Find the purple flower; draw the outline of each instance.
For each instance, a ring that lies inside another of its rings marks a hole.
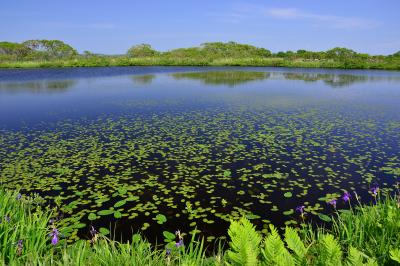
[[[57,244],[59,240],[57,235],[53,235],[51,243],[53,244],[51,245],[56,245]]]
[[[184,245],[183,240],[184,239],[180,239],[179,242],[175,243],[175,246],[178,248]]]
[[[20,256],[22,255],[23,245],[23,240],[18,240],[17,245],[17,255]]]
[[[343,201],[346,202],[350,201],[351,196],[349,192],[348,194],[347,190],[342,197]]]
[[[335,199],[333,199],[329,201],[328,204],[334,207],[335,208],[336,208],[337,200]]]
[[[166,255],[169,256],[171,255],[171,251],[173,250],[167,248],[166,251]]]
[[[16,198],[18,199],[16,200],[20,200],[22,197],[23,196],[19,193],[18,193]]]
[[[11,220],[12,219],[8,216],[4,216],[4,220],[9,223]]]
[[[55,228],[53,228],[51,233],[49,234],[52,238],[51,243],[52,245],[56,245],[58,243],[59,239],[59,231]]]
[[[302,216],[304,213],[305,206],[303,205],[301,206],[296,207],[295,211],[296,209],[296,213],[297,212],[301,214]]]
[[[369,190],[372,192],[372,193],[374,197],[378,194],[379,190],[379,187],[377,186],[373,187]]]

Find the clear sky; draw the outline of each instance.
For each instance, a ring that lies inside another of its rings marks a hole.
[[[60,39],[81,51],[88,50],[99,53],[114,54],[125,53],[130,46],[141,43],[148,43],[158,50],[165,50],[182,47],[196,46],[204,42],[219,41],[234,41],[264,47],[273,51],[305,49],[310,50],[324,50],[339,46],[373,54],[391,54],[400,50],[400,0],[274,0],[253,0],[249,1],[215,0],[187,1],[167,0],[116,0],[112,1],[92,0],[0,0],[0,41],[12,41],[19,42],[29,39]]]

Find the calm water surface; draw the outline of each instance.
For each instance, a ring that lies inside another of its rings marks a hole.
[[[253,220],[260,231],[270,222],[278,226],[297,225],[302,221],[294,210],[299,205],[306,205],[307,220],[318,223],[333,210],[327,203],[330,199],[339,199],[344,191],[357,191],[364,203],[373,199],[368,190],[377,185],[383,191],[392,192],[400,176],[400,72],[378,71],[257,68],[127,67],[114,68],[0,70],[0,180],[4,187],[21,189],[25,193],[37,192],[51,202],[55,199],[59,206],[59,227],[69,227],[63,231],[69,240],[86,237],[90,226],[112,228],[118,237],[129,239],[132,234],[140,230],[152,241],[162,242],[162,232],[180,230],[187,233],[198,231],[211,242],[216,238],[224,236],[230,220],[244,215]],[[338,208],[347,208],[345,204],[339,200]]]

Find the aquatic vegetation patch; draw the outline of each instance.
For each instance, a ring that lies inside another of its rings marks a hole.
[[[338,200],[334,207],[330,202],[339,199],[345,191],[356,191],[363,202],[373,200],[370,189],[377,185],[390,194],[398,180],[400,130],[394,118],[382,118],[380,113],[367,112],[365,107],[340,105],[297,105],[293,106],[254,99],[253,105],[230,99],[223,105],[208,105],[201,108],[167,107],[148,111],[145,101],[141,106],[121,105],[119,113],[102,115],[96,118],[84,118],[59,121],[50,128],[29,127],[19,131],[2,130],[0,136],[0,181],[4,187],[12,189],[19,188],[25,193],[37,192],[57,208],[61,226],[68,227],[67,241],[72,242],[87,236],[89,226],[94,225],[104,235],[115,234],[127,240],[140,229],[152,240],[168,238],[162,232],[180,230],[207,236],[206,240],[211,242],[220,237],[226,237],[223,228],[227,228],[231,220],[237,220],[244,216],[251,220],[259,230],[268,230],[262,224],[273,224],[277,227],[300,224],[306,220],[317,223],[330,221],[327,215],[337,208],[349,208],[348,201]],[[304,206],[299,213],[295,211],[297,206]]]

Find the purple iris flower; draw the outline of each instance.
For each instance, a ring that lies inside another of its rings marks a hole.
[[[342,197],[343,201],[346,202],[350,201],[351,196],[349,192],[346,191]]]
[[[53,228],[51,233],[49,234],[52,238],[51,243],[52,245],[56,245],[59,241],[59,231],[55,228]]]
[[[333,199],[329,201],[328,204],[329,204],[335,208],[336,208],[337,200],[335,199]]]
[[[372,192],[372,193],[374,197],[378,194],[379,190],[379,187],[377,186],[373,187],[369,190]]]
[[[296,209],[296,213],[297,212],[301,214],[302,216],[304,213],[305,206],[303,205],[301,206],[296,207],[295,211]]]
[[[180,239],[179,242],[175,243],[175,246],[178,248],[184,245],[183,240],[184,239]]]
[[[23,245],[23,240],[18,240],[17,245],[17,255],[20,256],[22,255]]]

